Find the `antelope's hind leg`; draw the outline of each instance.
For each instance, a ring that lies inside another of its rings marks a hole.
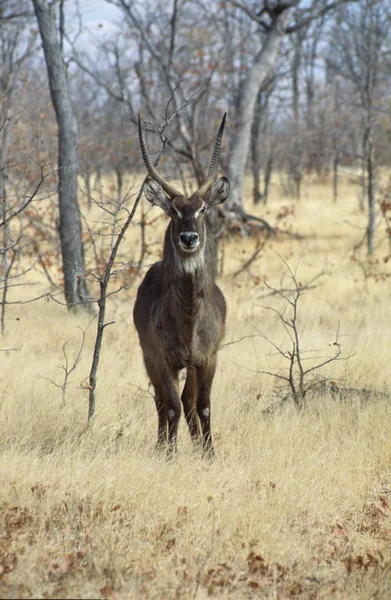
[[[197,411],[201,424],[203,451],[208,458],[214,458],[215,454],[212,440],[211,425],[211,411],[210,398],[212,385],[216,367],[216,359],[214,358],[205,365],[198,368],[198,379]]]
[[[181,399],[183,406],[185,415],[191,438],[193,442],[198,442],[200,438],[200,432],[197,411],[197,394],[198,390],[197,377],[197,371],[193,368],[188,368],[186,380]]]
[[[158,434],[156,446],[156,450],[159,452],[166,448],[167,442],[167,408],[166,403],[164,397],[162,397],[155,391],[155,403],[158,416]]]

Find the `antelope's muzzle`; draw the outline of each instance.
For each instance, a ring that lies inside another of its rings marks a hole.
[[[186,251],[194,251],[199,245],[199,237],[197,233],[195,232],[181,232],[179,235],[181,247]]]

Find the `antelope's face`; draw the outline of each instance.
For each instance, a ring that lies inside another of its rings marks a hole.
[[[204,200],[197,191],[188,199],[182,195],[177,195],[171,200],[167,195],[159,184],[152,180],[147,181],[145,185],[145,193],[148,200],[153,204],[160,206],[171,219],[171,229],[172,241],[176,250],[183,254],[195,254],[204,248],[206,236],[205,217],[213,206],[225,201],[228,196],[230,187],[228,180],[224,177],[220,177],[211,187]]]
[[[225,177],[217,178],[222,139],[226,117],[225,113],[216,137],[207,177],[205,182],[190,198],[186,198],[169,182],[162,177],[151,163],[139,115],[138,124],[140,144],[143,158],[149,174],[149,179],[145,182],[144,191],[147,198],[151,203],[160,206],[171,219],[171,235],[174,248],[182,258],[202,252],[205,245],[206,234],[205,217],[209,210],[214,206],[225,201],[228,196],[230,187],[228,181]],[[193,261],[183,260],[185,265]]]
[[[206,206],[204,201],[195,193],[191,198],[187,199],[182,196],[174,198],[171,205],[172,239],[174,244],[180,252],[192,254],[198,252],[203,248],[205,241],[205,222]]]

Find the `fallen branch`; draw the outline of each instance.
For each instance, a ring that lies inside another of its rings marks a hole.
[[[314,383],[306,392],[310,391],[314,394],[329,394],[333,400],[342,402],[349,401],[357,397],[362,402],[368,402],[372,400],[391,400],[391,395],[371,388],[363,388],[345,387],[337,385],[335,381],[331,381],[327,379],[323,379]],[[277,402],[271,405],[262,411],[262,415],[267,416],[271,416],[284,407],[289,401],[293,399],[293,395],[290,392]]]

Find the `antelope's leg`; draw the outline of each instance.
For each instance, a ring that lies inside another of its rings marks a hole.
[[[212,441],[211,424],[211,415],[210,398],[212,385],[216,367],[216,361],[214,357],[208,364],[198,368],[198,386],[197,407],[197,411],[201,424],[202,438],[204,451],[210,456],[214,456],[214,450]]]
[[[158,415],[158,431],[157,448],[160,449],[166,445],[168,439],[170,446],[175,446],[178,426],[181,410],[179,395],[178,374],[161,361],[156,358],[150,360],[145,357],[145,363],[148,375],[153,385],[155,392],[155,402]],[[168,427],[168,437],[167,434],[167,425]]]
[[[155,403],[158,415],[158,435],[156,447],[158,451],[165,446],[167,442],[167,409],[164,397],[159,396],[156,392],[155,399]]]
[[[177,434],[181,410],[181,406],[178,391],[178,380],[177,375],[172,375],[155,386],[156,395],[155,400],[158,413],[158,437],[157,446],[158,448],[165,445],[167,441],[167,423],[168,425],[168,443],[170,452],[176,451]]]
[[[197,384],[197,374],[194,368],[188,368],[186,380],[181,399],[183,405],[185,417],[187,422],[192,440],[197,441],[200,435],[199,427],[196,404],[197,404],[197,393],[198,389]]]
[[[168,434],[169,452],[171,453],[176,452],[178,427],[181,413],[181,405],[179,395],[178,371],[172,371],[171,369],[167,369],[166,376],[162,378],[162,384],[164,388],[164,393],[166,401],[168,425]]]

